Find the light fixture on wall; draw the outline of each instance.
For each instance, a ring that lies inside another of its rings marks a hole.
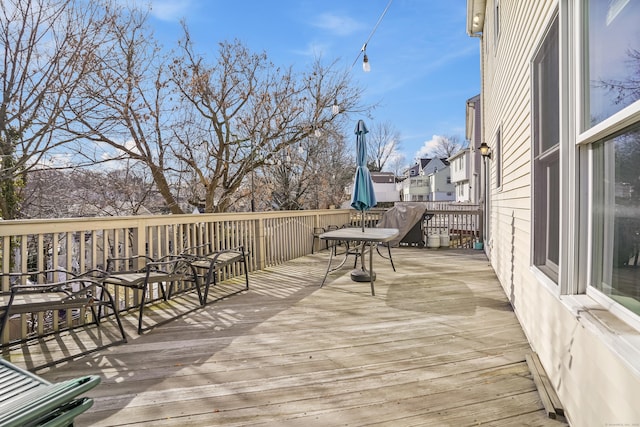
[[[481,15],[480,13],[476,13],[473,18],[473,25],[474,27],[478,27],[480,25]]]
[[[491,158],[491,150],[487,143],[486,142],[482,142],[479,147],[478,146],[481,155],[485,158]]]

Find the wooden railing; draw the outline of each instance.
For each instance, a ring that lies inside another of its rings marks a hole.
[[[2,273],[39,271],[58,268],[78,274],[95,269],[105,269],[108,257],[126,257],[143,254],[155,258],[180,253],[183,249],[208,242],[216,250],[243,245],[248,253],[248,267],[250,271],[258,270],[309,254],[311,250],[313,228],[349,224],[350,210],[323,210],[220,214],[207,214],[66,219],[11,221],[0,221],[0,267]],[[23,315],[13,328],[8,328],[0,339],[2,343],[42,334],[44,329],[58,330],[57,316],[44,316],[38,313],[36,317]],[[121,310],[127,310],[133,307],[139,299],[130,291],[114,289],[113,293]],[[222,272],[221,281],[244,273],[239,265]],[[0,290],[6,295],[11,285],[9,276],[0,276]],[[45,318],[54,322],[43,329],[42,323]],[[61,280],[60,273],[46,280]]]
[[[425,207],[425,220],[421,227],[422,236],[418,239],[426,246],[430,236],[435,235],[442,237],[442,246],[454,248],[474,248],[474,244],[482,237],[482,212],[479,206],[475,204],[443,202],[415,202],[411,203]],[[364,222],[365,227],[373,227],[387,210],[374,208],[363,213],[356,211],[351,211],[350,225],[358,227]]]
[[[449,241],[447,246],[454,248],[474,248],[474,243],[479,241],[482,235],[482,212],[477,206],[471,205],[453,205],[456,207],[450,207],[446,209],[432,209],[427,211],[426,220],[423,229],[427,246],[429,241],[429,236],[439,236],[438,240],[443,241],[443,236],[447,236]]]
[[[0,273],[38,271],[60,268],[75,274],[105,268],[109,257],[128,257],[136,255],[146,255],[156,258],[179,253],[186,248],[208,243],[216,250],[243,245],[248,254],[248,270],[253,271],[277,265],[311,253],[314,228],[332,225],[343,225],[373,227],[384,213],[385,209],[373,209],[363,214],[353,210],[322,210],[247,213],[85,218],[42,220],[0,221]],[[481,216],[477,206],[439,208],[443,206],[429,206],[426,211],[433,215],[422,225],[425,241],[430,233],[450,234],[452,247],[473,247],[473,241],[479,234]],[[7,328],[0,340],[2,344],[45,334],[58,330],[58,316],[39,313],[31,316],[21,315],[20,319],[12,319],[12,328]],[[129,310],[137,304],[138,295],[132,290],[111,289],[121,311]],[[241,264],[222,271],[219,279],[223,280],[244,274]],[[12,286],[9,277],[0,275],[0,291],[6,295]],[[150,289],[151,298],[158,297],[157,289]],[[45,280],[64,280],[59,275]],[[316,241],[316,250],[320,248],[320,243]]]

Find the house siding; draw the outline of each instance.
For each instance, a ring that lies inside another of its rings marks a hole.
[[[482,137],[496,153],[496,134],[500,129],[502,145],[501,156],[502,178],[500,188],[496,186],[498,163],[495,158],[487,161],[489,180],[487,199],[489,226],[485,249],[495,271],[533,348],[538,354],[544,367],[564,406],[571,424],[577,426],[640,425],[640,365],[637,352],[640,334],[584,295],[561,296],[559,289],[532,266],[532,136],[531,61],[559,5],[557,0],[500,0],[500,36],[497,44],[493,33],[495,20],[494,0],[486,0],[483,34],[480,42],[482,54]],[[622,341],[618,330],[627,331],[631,344]],[[585,285],[571,287],[584,290]],[[594,312],[584,307],[594,306]],[[570,176],[564,175],[564,180],[571,180]]]

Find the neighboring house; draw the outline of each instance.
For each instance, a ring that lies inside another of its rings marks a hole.
[[[469,147],[461,150],[449,158],[451,177],[451,181],[455,188],[455,202],[463,203],[464,202],[472,202],[471,189],[471,151]]]
[[[434,159],[420,159],[417,163],[406,170],[404,174],[405,178],[400,185],[401,189],[401,196],[403,201],[451,201],[455,200],[455,187],[451,181],[450,169],[448,159],[432,158]]]
[[[640,421],[640,200],[640,93],[638,89],[640,0],[467,0],[467,33],[479,39],[481,54],[482,141],[489,145],[491,157],[483,162],[486,204],[485,250],[531,345],[540,360],[565,409],[571,426],[639,425]]]
[[[377,203],[386,202],[393,202],[400,201],[400,194],[397,186],[395,174],[392,172],[370,172],[373,184],[374,191]],[[342,203],[341,207],[346,209],[350,208],[351,198],[353,187],[353,181],[345,189],[345,193],[349,199]]]
[[[376,196],[377,202],[393,202],[400,201],[400,194],[396,185],[396,178],[394,172],[370,172],[373,183],[374,191]]]
[[[470,201],[477,204],[483,202],[483,195],[481,191],[482,186],[481,175],[481,167],[482,157],[479,152],[479,147],[482,141],[482,132],[481,99],[479,94],[467,100],[466,105],[466,124],[465,137],[469,142],[470,158],[467,164],[470,187]]]
[[[478,148],[482,142],[481,131],[481,108],[480,95],[476,95],[466,101],[466,125],[465,136],[469,143],[469,147],[461,150],[451,156],[448,160],[450,164],[451,180],[455,187],[455,201],[461,203],[469,203],[478,204],[483,202],[481,175],[481,166],[482,158]]]

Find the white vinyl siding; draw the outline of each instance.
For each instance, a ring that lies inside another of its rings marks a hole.
[[[500,178],[495,159],[486,160],[488,175],[486,252],[532,346],[539,356],[570,418],[571,425],[582,426],[635,423],[640,419],[640,409],[636,396],[640,396],[640,335],[634,324],[619,316],[612,299],[597,300],[592,292],[607,294],[587,285],[590,257],[598,244],[604,253],[611,247],[605,240],[615,230],[605,223],[600,236],[582,223],[591,221],[589,199],[599,196],[578,185],[594,179],[590,157],[600,155],[591,148],[611,137],[613,132],[628,131],[629,126],[640,121],[640,107],[637,102],[621,109],[611,117],[590,121],[581,114],[582,105],[592,105],[583,97],[585,90],[581,85],[579,56],[585,47],[581,45],[579,27],[587,22],[580,13],[587,1],[576,0],[500,1],[499,43],[495,43],[495,0],[486,0],[482,39],[482,137],[493,149],[498,131],[502,142]],[[560,137],[558,179],[560,222],[557,234],[560,240],[557,284],[534,266],[533,185],[533,134],[532,63],[555,16],[559,17],[560,58]],[[635,0],[601,0],[604,5],[636,6]],[[625,195],[626,187],[621,181],[614,191]],[[612,197],[611,188],[604,197]],[[589,256],[576,256],[586,251]]]

